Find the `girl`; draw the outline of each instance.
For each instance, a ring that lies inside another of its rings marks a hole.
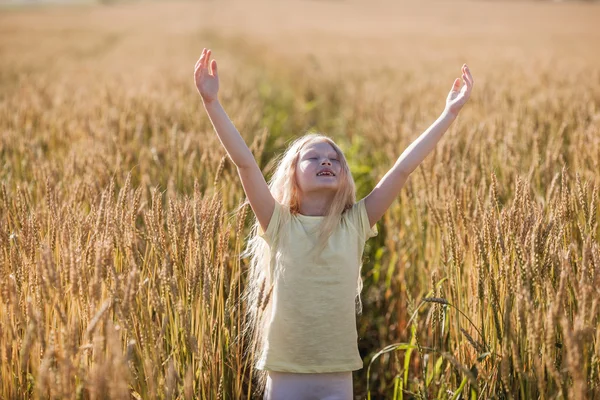
[[[257,361],[256,368],[267,372],[264,398],[269,400],[296,399],[352,399],[352,371],[362,368],[363,364],[358,351],[355,312],[360,312],[360,293],[362,286],[359,272],[365,240],[377,234],[376,224],[397,196],[410,175],[431,151],[469,98],[474,81],[466,64],[462,68],[463,87],[459,78],[455,79],[441,116],[416,140],[403,153],[368,196],[356,202],[354,184],[347,162],[340,148],[328,137],[316,134],[305,135],[293,142],[281,159],[268,186],[249,149],[221,106],[217,97],[219,86],[216,60],[210,61],[211,51],[205,48],[195,66],[195,83],[217,135],[237,169],[249,203],[256,217],[256,223],[245,254],[251,256],[249,280],[243,296],[248,305],[249,322],[245,331],[251,337]]]

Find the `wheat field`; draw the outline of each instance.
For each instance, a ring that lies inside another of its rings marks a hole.
[[[471,99],[435,149],[412,175],[398,198],[379,223],[379,235],[367,242],[363,268],[363,314],[357,317],[360,351],[365,365],[353,374],[355,399],[600,399],[600,229],[599,225],[600,179],[600,9],[597,4],[528,2],[292,1],[113,2],[0,8],[0,399],[260,399],[247,343],[239,337],[245,310],[239,299],[247,278],[248,259],[241,259],[253,217],[251,209],[236,210],[245,198],[238,176],[212,129],[193,82],[193,67],[203,47],[210,47],[219,63],[222,103],[269,178],[275,159],[291,140],[313,129],[331,136],[345,152],[357,185],[357,198],[365,197],[411,142],[441,113],[449,89],[465,61],[476,79]]]

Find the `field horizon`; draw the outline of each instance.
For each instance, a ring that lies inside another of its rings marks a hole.
[[[193,82],[193,67],[203,48],[211,48],[220,68],[219,99],[269,179],[276,159],[296,137],[315,130],[331,136],[346,154],[356,184],[357,200],[367,195],[409,145],[440,115],[454,78],[467,62],[476,81],[470,101],[433,151],[415,171],[378,226],[379,235],[367,242],[363,267],[363,313],[357,316],[358,346],[365,367],[353,373],[355,399],[448,398],[543,399],[600,398],[600,252],[598,214],[600,182],[600,6],[587,2],[453,1],[255,1],[145,2],[0,8],[0,398],[228,399],[259,398],[261,390],[247,342],[240,336],[245,307],[239,296],[247,283],[248,259],[240,259],[255,217],[249,208],[237,209],[245,198],[237,173],[214,132]]]

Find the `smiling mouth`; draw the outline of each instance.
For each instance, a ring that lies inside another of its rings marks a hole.
[[[316,175],[319,176],[335,176],[335,174],[331,172],[327,171],[322,171],[324,172],[320,172]]]

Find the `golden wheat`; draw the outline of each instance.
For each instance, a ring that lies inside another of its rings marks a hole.
[[[0,156],[0,398],[171,398],[234,399],[260,397],[262,375],[252,369],[254,355],[241,332],[246,314],[240,295],[247,282],[248,260],[239,258],[251,229],[241,183],[203,111],[192,81],[192,67],[203,47],[212,47],[220,65],[222,101],[267,177],[289,140],[313,128],[331,135],[344,150],[356,182],[358,199],[367,194],[412,140],[438,115],[459,64],[468,61],[477,82],[471,100],[436,148],[411,177],[399,197],[379,223],[379,235],[366,243],[362,315],[358,318],[359,346],[366,367],[354,373],[356,398],[365,398],[369,378],[372,397],[417,396],[432,398],[589,398],[600,395],[600,252],[598,214],[600,179],[600,59],[596,50],[598,8],[588,4],[454,2],[433,7],[417,3],[310,2],[291,0],[284,2],[156,2],[1,10],[0,15]],[[273,288],[261,287],[257,312],[267,312]],[[392,345],[393,356],[376,353]]]

